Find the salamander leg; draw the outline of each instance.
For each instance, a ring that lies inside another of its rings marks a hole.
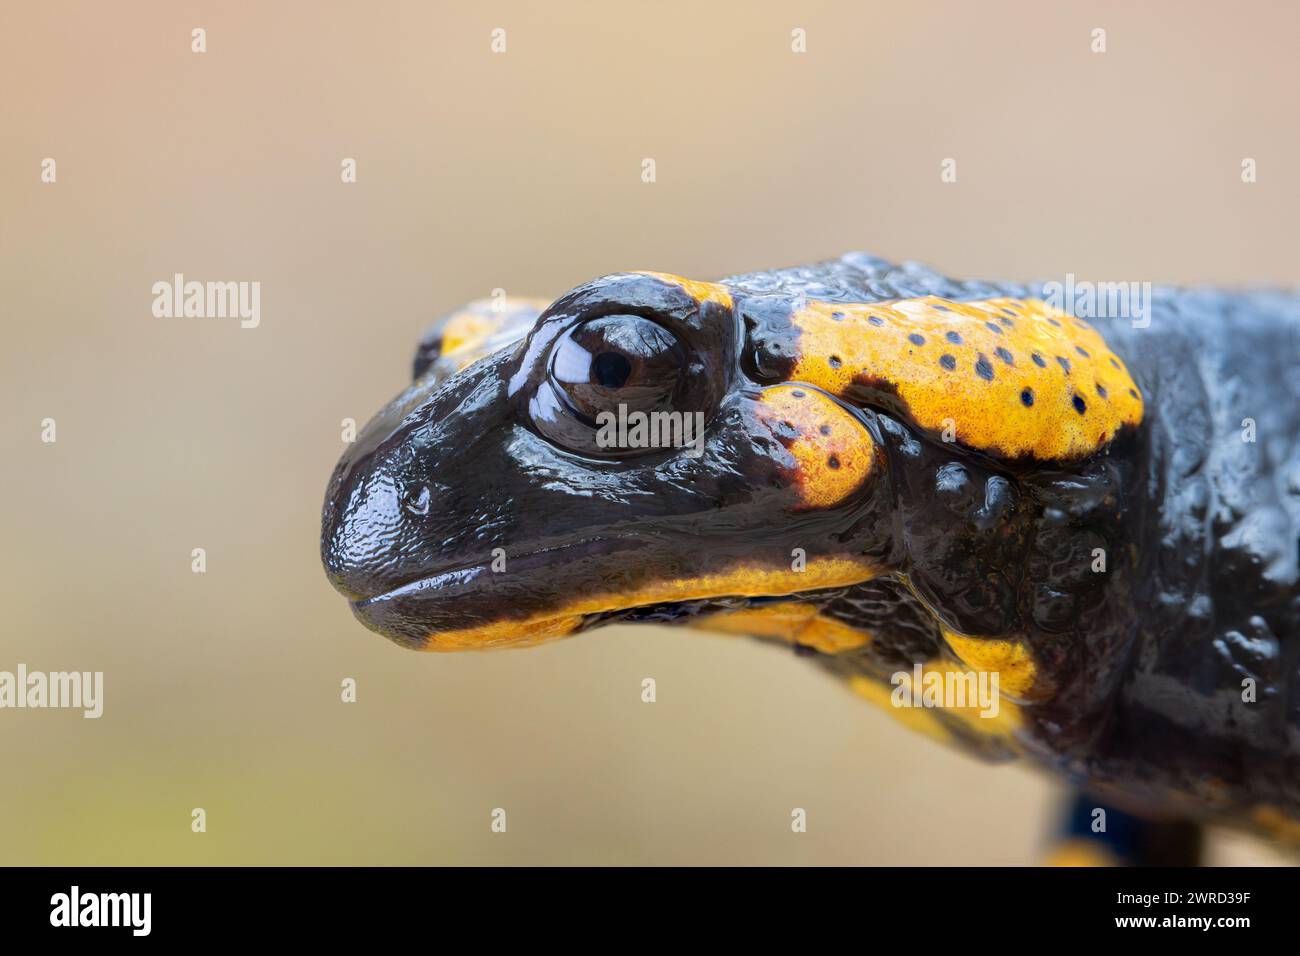
[[[1068,804],[1053,846],[1044,861],[1048,866],[1196,866],[1202,861],[1202,828],[1189,820],[1152,820],[1130,814],[1109,805],[1079,790]]]

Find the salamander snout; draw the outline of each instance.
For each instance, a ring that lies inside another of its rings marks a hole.
[[[479,541],[511,499],[506,483],[512,471],[501,459],[502,447],[509,437],[509,409],[503,398],[505,355],[436,385],[416,382],[374,417],[340,459],[329,484],[322,513],[321,556],[328,577],[334,587],[355,603],[439,572],[459,560],[456,549],[472,557],[480,553]]]

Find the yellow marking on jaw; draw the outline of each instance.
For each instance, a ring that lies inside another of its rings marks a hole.
[[[1030,456],[1042,460],[1070,459],[1104,448],[1121,426],[1141,423],[1144,401],[1123,363],[1089,325],[1038,300],[1002,298],[962,303],[929,296],[877,304],[843,304],[809,301],[791,317],[799,333],[797,362],[790,378],[818,386],[838,397],[870,386],[895,390],[918,426],[940,434],[953,424],[958,442],[1008,458]]]
[[[804,508],[826,508],[838,504],[860,487],[872,470],[876,457],[875,445],[865,427],[845,408],[829,396],[811,389],[790,385],[768,387],[760,393],[759,416],[786,446],[794,460],[796,471],[795,483]]]
[[[872,634],[820,616],[814,605],[796,602],[781,603],[714,614],[696,621],[692,626],[717,632],[781,639],[832,654],[868,645]],[[977,699],[968,698],[965,707],[900,707],[893,704],[894,685],[865,676],[851,677],[849,686],[859,695],[880,706],[905,725],[942,742],[954,743],[953,734],[940,715],[946,713],[981,735],[1010,739],[1022,723],[1022,711],[1015,702],[999,697],[997,715],[984,716],[984,709]],[[945,631],[945,639],[967,649],[972,659],[963,661],[964,665],[943,658],[923,664],[922,680],[932,673],[942,676],[952,673],[964,676],[972,670],[998,672],[998,692],[1021,693],[1032,683],[1033,665],[1022,645],[995,640],[981,642]],[[912,670],[903,670],[902,684],[919,696],[924,688],[914,687]],[[1005,648],[984,647],[972,652],[966,645],[980,643],[987,645],[1002,644]]]
[[[731,596],[740,597],[783,596],[803,591],[847,586],[864,582],[876,576],[878,569],[862,559],[845,557],[817,558],[809,557],[804,571],[747,565],[724,572],[693,577],[658,580],[620,593],[602,593],[577,598],[548,612],[519,620],[506,619],[468,628],[438,632],[428,636],[425,650],[444,651],[530,645],[572,634],[586,615],[653,604]]]
[[[982,735],[1001,737],[1009,737],[1021,726],[1022,718],[1020,707],[1012,701],[999,698],[997,715],[983,716],[983,709],[977,700],[973,701],[968,698],[964,706],[948,706],[937,709],[958,719],[969,728]],[[925,663],[922,669],[923,681],[931,672],[943,676],[949,674],[966,675],[972,672],[957,662],[941,659]],[[912,686],[912,671],[905,671],[904,686]],[[924,689],[924,683],[921,688],[912,687],[913,695],[921,694]]]
[[[1023,642],[998,639],[969,637],[945,629],[942,633],[947,644],[964,664],[974,669],[999,673],[999,691],[1018,698],[1025,698],[1033,686],[1036,675],[1036,664]]]
[[[725,286],[715,283],[687,279],[673,274],[645,271],[639,273],[663,280],[680,287],[699,303],[711,302],[730,309],[733,303],[731,293]]]
[[[912,668],[898,671],[898,683],[884,683],[877,679],[862,676],[851,678],[850,685],[856,692],[891,712],[896,719],[941,741],[953,743],[953,735],[940,716],[947,715],[981,736],[994,737],[1013,743],[1014,734],[1024,723],[1021,708],[1015,703],[999,696],[997,703],[997,713],[986,716],[978,700],[968,696],[963,706],[895,706],[893,696],[896,689],[907,688],[915,702],[921,699],[930,674],[945,679],[951,673],[965,679],[970,672],[958,662],[937,658],[922,665],[921,686],[916,685]]]
[[[877,680],[863,676],[853,676],[848,684],[853,691],[876,706],[886,711],[896,720],[910,729],[945,744],[955,744],[954,736],[934,709],[894,707],[892,701],[892,687]]]
[[[772,638],[812,648],[827,654],[833,654],[867,645],[871,639],[870,633],[820,615],[815,605],[797,602],[782,602],[753,608],[747,608],[707,615],[693,622],[691,626],[721,633]]]

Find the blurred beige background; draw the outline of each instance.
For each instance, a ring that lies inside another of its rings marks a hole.
[[[965,275],[1233,282],[1297,280],[1299,15],[1293,4],[1079,3],[604,3],[20,2],[0,13],[0,401],[4,475],[0,514],[0,668],[104,670],[104,718],[63,711],[0,711],[0,863],[1028,863],[1037,859],[1058,791],[1024,769],[983,767],[900,729],[810,665],[772,647],[668,629],[614,628],[530,651],[440,657],[404,652],[356,624],[318,566],[318,512],[345,416],[363,421],[404,384],[415,339],[435,315],[492,290],[551,296],[600,273],[640,267],[706,278],[864,249]],[[261,281],[262,323],[152,317],[150,285],[177,271],[192,279]],[[1248,838],[1217,839],[1215,861],[1279,860]],[[489,833],[491,808],[508,809],[509,833]],[[659,703],[639,702],[642,677],[658,679]],[[340,680],[357,678],[359,702],[340,704]],[[793,806],[808,809],[808,833],[789,832]],[[207,809],[208,833],[190,833],[190,808]],[[358,160],[359,182],[340,183],[342,158]],[[1242,158],[1258,160],[1259,182],[1240,183]],[[489,31],[507,29],[507,53],[491,54]],[[57,159],[57,184],[40,183],[42,158]],[[958,160],[958,183],[939,182],[944,157]],[[207,574],[190,573],[192,548],[207,549]],[[207,29],[207,53],[190,52],[192,27]],[[44,417],[57,419],[58,443],[40,443]],[[1107,30],[1107,53],[1089,52],[1093,27]],[[640,182],[642,158],[656,159],[658,182]],[[807,30],[807,54],[790,52],[793,28]]]

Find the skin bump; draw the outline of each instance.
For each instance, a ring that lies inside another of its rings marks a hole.
[[[854,415],[833,398],[815,389],[790,384],[765,388],[760,395],[757,415],[791,454],[795,467],[794,485],[804,508],[828,508],[840,503],[861,487],[876,465],[876,448],[869,433]]]
[[[851,397],[875,390],[896,396],[919,427],[941,434],[948,419],[955,423],[958,442],[1006,458],[1029,457],[1044,461],[1077,459],[1097,451],[1123,426],[1137,426],[1143,418],[1143,402],[1131,376],[1095,330],[1038,300],[997,299],[975,302],[957,302],[929,296],[886,303],[846,305],[809,301],[791,317],[798,334],[797,358],[790,378],[817,386],[836,396]],[[841,360],[836,365],[827,360],[832,354]]]

